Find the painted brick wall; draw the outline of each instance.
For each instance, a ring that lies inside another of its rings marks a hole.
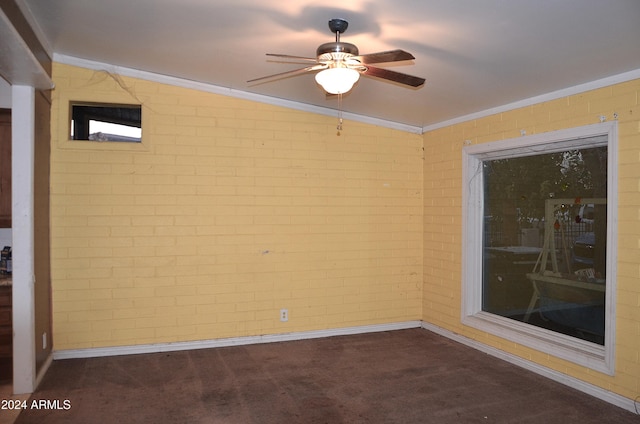
[[[56,350],[199,340],[419,320],[422,312],[422,136],[348,121],[339,137],[336,133],[336,119],[199,91],[55,64],[52,118],[52,249],[54,344]],[[143,104],[143,145],[76,142],[67,140],[69,100]],[[279,309],[289,308],[289,322],[279,322]]]
[[[506,112],[431,131],[425,134],[424,211],[424,291],[423,320],[576,377],[632,399],[640,394],[640,105],[640,81],[636,80]],[[461,325],[461,287],[462,149],[466,139],[474,144],[519,137],[522,129],[529,135],[598,123],[600,115],[609,120],[618,119],[619,151],[618,214],[617,315],[616,373],[614,377],[603,375]]]

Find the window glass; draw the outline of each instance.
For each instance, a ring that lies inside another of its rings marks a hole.
[[[141,105],[93,104],[77,104],[71,103],[71,124],[70,136],[72,140],[82,140],[141,143]]]
[[[523,155],[482,161],[483,195],[482,311],[490,313],[602,345],[605,339],[605,316],[607,240],[607,145],[589,148],[572,148],[561,151]]]

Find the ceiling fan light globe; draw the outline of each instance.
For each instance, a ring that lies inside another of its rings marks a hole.
[[[359,79],[360,73],[354,69],[346,68],[329,68],[317,73],[315,77],[317,83],[321,85],[325,91],[331,94],[343,94],[348,92]]]

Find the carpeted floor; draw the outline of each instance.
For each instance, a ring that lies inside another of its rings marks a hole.
[[[546,423],[617,423],[640,423],[640,416],[607,403],[422,329],[386,332],[279,343],[140,355],[54,361],[37,392],[27,402],[49,401],[48,408],[23,410],[16,422],[20,424],[37,423],[254,423],[403,423]]]

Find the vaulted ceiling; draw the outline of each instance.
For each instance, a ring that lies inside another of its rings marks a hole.
[[[326,24],[330,18],[345,18],[350,25],[340,39],[357,45],[361,54],[402,48],[415,56],[415,60],[385,65],[391,69],[426,78],[426,84],[417,90],[374,78],[361,78],[353,90],[342,98],[345,112],[419,128],[567,88],[640,71],[640,0],[450,0],[326,0],[322,1],[214,0],[55,0],[16,0],[55,60],[71,62],[79,59],[195,81],[237,92],[246,92],[268,101],[272,98],[330,109],[338,109],[338,100],[325,94],[310,74],[251,84],[246,80],[298,68],[305,65],[283,63],[268,58],[264,53],[277,53],[313,57],[319,44],[336,40]]]

